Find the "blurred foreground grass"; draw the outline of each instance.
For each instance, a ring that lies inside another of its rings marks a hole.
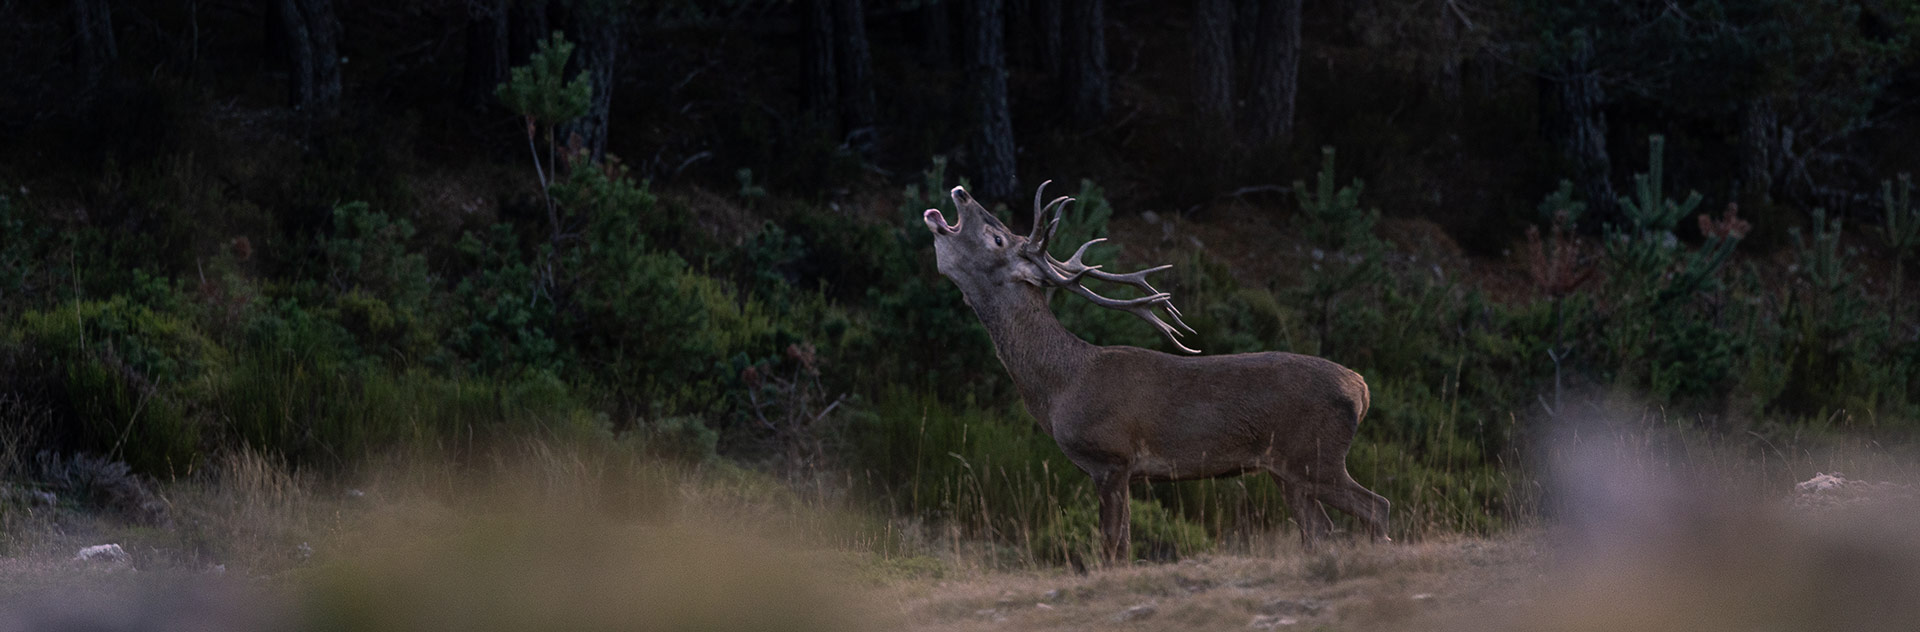
[[[1390,546],[1355,544],[1306,553],[1283,528],[1230,539],[1170,563],[1139,563],[1078,575],[1059,565],[1009,564],[993,538],[968,537],[955,525],[925,526],[867,506],[825,486],[803,487],[730,466],[666,461],[603,444],[533,440],[505,441],[454,457],[417,449],[383,455],[353,475],[312,476],[252,452],[227,453],[199,477],[158,488],[170,508],[166,522],[142,525],[108,513],[8,496],[5,518],[7,555],[0,559],[0,630],[81,629],[156,630],[827,630],[892,629],[1161,630],[1283,628],[1355,630],[1442,629],[1591,630],[1910,629],[1920,617],[1920,528],[1912,484],[1920,475],[1913,456],[1871,444],[1781,445],[1761,452],[1668,423],[1650,427],[1592,425],[1540,444],[1541,520],[1485,536],[1434,534]],[[1803,471],[1839,469],[1860,480],[1887,480],[1886,495],[1807,508],[1790,501]],[[131,557],[125,564],[73,562],[78,547],[108,542],[122,544]]]

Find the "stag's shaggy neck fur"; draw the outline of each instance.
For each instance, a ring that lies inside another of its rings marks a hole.
[[[963,294],[989,333],[998,357],[1008,371],[1030,412],[1050,436],[1054,433],[1049,415],[1053,394],[1060,392],[1080,375],[1097,348],[1066,329],[1048,307],[1046,294],[1042,289],[1014,281],[1006,291],[988,291],[983,288],[962,286]]]

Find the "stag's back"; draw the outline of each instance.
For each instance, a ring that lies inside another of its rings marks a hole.
[[[1278,352],[1192,357],[1177,356],[1131,347],[1101,347],[1076,384],[1049,407],[1049,420],[1063,446],[1105,453],[1148,454],[1186,462],[1244,463],[1266,457],[1286,458],[1293,454],[1344,456],[1370,400],[1367,387],[1361,375],[1323,358]],[[1196,476],[1229,473],[1223,472],[1188,472]]]

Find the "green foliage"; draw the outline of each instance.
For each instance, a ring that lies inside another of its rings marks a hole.
[[[814,238],[824,253],[846,252],[857,262],[853,279],[864,280],[863,295],[851,298],[868,308],[845,338],[843,356],[862,359],[849,369],[870,394],[898,385],[939,394],[950,402],[971,397],[986,401],[1012,396],[1010,385],[995,355],[985,329],[952,284],[937,272],[930,234],[920,219],[927,208],[937,209],[949,218],[958,213],[949,195],[945,158],[935,157],[919,183],[907,185],[894,222],[878,231],[851,230],[857,245],[839,245],[834,237]],[[833,222],[830,233],[848,230],[843,219]],[[927,344],[936,338],[941,344]]]
[[[1579,219],[1586,209],[1586,203],[1574,199],[1574,186],[1571,180],[1561,179],[1555,191],[1544,198],[1538,206],[1536,214],[1539,220],[1548,224],[1561,223],[1568,226],[1577,225]]]
[[[1242,287],[1227,264],[1196,251],[1187,262],[1172,269],[1171,289],[1183,310],[1184,320],[1196,330],[1192,338],[1203,351],[1217,354],[1280,350],[1284,351],[1296,348],[1294,329],[1303,318],[1276,299],[1274,294],[1262,288]]]
[[[701,418],[690,416],[669,416],[654,420],[641,427],[640,442],[645,452],[656,457],[694,463],[711,463],[718,459],[717,447],[720,435]]]
[[[410,315],[417,315],[424,309],[432,283],[423,254],[411,252],[407,242],[414,237],[416,231],[410,222],[372,211],[365,202],[351,202],[334,207],[332,212],[333,234],[322,240],[320,247],[327,266],[329,282],[342,294],[363,293]]]
[[[410,222],[371,211],[366,203],[356,202],[338,205],[333,212],[333,234],[321,240],[320,248],[334,296],[335,319],[367,347],[403,357],[418,357],[430,353],[435,336],[428,321],[429,295],[435,284],[422,253],[412,252],[407,242],[416,234]]]
[[[1828,223],[1823,209],[1814,210],[1810,234],[1796,227],[1789,231],[1794,250],[1791,284],[1785,298],[1786,308],[1781,317],[1783,358],[1788,373],[1780,404],[1787,409],[1804,414],[1843,408],[1871,408],[1873,387],[1880,386],[1873,373],[1887,374],[1894,366],[1873,367],[1874,362],[1862,362],[1885,348],[1887,329],[1884,315],[1873,310],[1856,277],[1856,252],[1842,245],[1842,222],[1837,217]]]
[[[485,239],[467,232],[458,244],[472,271],[458,282],[452,292],[452,302],[463,318],[450,329],[446,345],[473,365],[475,371],[482,374],[514,373],[525,370],[552,371],[561,368],[560,347],[554,336],[557,316],[553,301],[542,293],[541,277],[532,261],[522,255],[513,226],[500,223],[490,227]]]
[[[1161,504],[1150,500],[1132,499],[1130,503],[1131,548],[1133,559],[1163,562],[1212,551],[1216,544],[1203,527],[1171,512]],[[1102,536],[1099,531],[1097,504],[1082,502],[1064,507],[1057,517],[1034,534],[1031,547],[1034,558],[1054,563],[1091,563],[1101,559]]]
[[[737,298],[730,287],[692,270],[678,255],[649,248],[643,231],[656,204],[655,197],[621,170],[579,168],[553,189],[569,223],[583,226],[580,241],[565,243],[557,254],[560,273],[556,331],[567,332],[561,341],[595,377],[632,390],[640,401],[659,401],[669,409],[712,406],[725,398],[715,390],[723,361],[747,349],[773,349],[776,329],[758,303]]]
[[[74,417],[60,430],[68,444],[129,463],[138,471],[157,475],[189,472],[200,457],[204,427],[192,416],[194,400],[217,385],[229,355],[184,320],[120,296],[109,300],[71,302],[49,311],[26,311],[8,343],[16,352],[55,358],[52,377]]]
[[[1378,325],[1378,321],[1367,317],[1380,315],[1378,311],[1351,308],[1343,303],[1352,291],[1375,288],[1387,277],[1384,262],[1384,243],[1373,234],[1380,211],[1361,207],[1359,199],[1364,183],[1357,179],[1350,186],[1337,187],[1335,179],[1335,153],[1333,147],[1323,147],[1323,166],[1310,193],[1304,182],[1296,181],[1294,187],[1301,209],[1295,223],[1313,246],[1299,285],[1287,291],[1286,296],[1316,323],[1317,343],[1314,353],[1339,359],[1350,344],[1340,344],[1336,326],[1364,333]]]
[[[1679,257],[1677,240],[1673,233],[1679,221],[1694,211],[1703,199],[1698,192],[1690,192],[1685,201],[1677,202],[1665,197],[1663,189],[1664,138],[1658,134],[1649,137],[1649,170],[1633,177],[1638,199],[1622,196],[1618,202],[1626,222],[1622,225],[1608,224],[1606,231],[1606,249],[1618,271],[1637,281],[1649,280],[1667,271]],[[1669,299],[1690,292],[1702,279],[1695,277],[1681,277],[1690,281],[1676,282],[1672,290],[1659,286],[1648,288],[1658,291],[1661,296]],[[1707,257],[1716,266],[1726,256]]]
[[[1681,203],[1665,197],[1663,165],[1664,138],[1655,134],[1649,138],[1649,171],[1635,176],[1637,198],[1621,197],[1620,204],[1625,223],[1605,226],[1608,292],[1615,300],[1607,326],[1600,328],[1601,350],[1614,354],[1609,363],[1617,368],[1619,380],[1630,384],[1643,382],[1659,397],[1707,394],[1718,390],[1733,368],[1733,357],[1741,353],[1747,341],[1700,311],[1703,298],[1722,295],[1725,288],[1719,273],[1745,232],[1744,228],[1709,236],[1697,250],[1684,247],[1673,232],[1680,220],[1695,210],[1703,198],[1694,191]],[[1738,223],[1730,213],[1724,222]]]
[[[576,45],[566,40],[563,33],[555,31],[550,37],[541,41],[537,50],[530,55],[528,65],[512,67],[508,81],[497,86],[495,94],[511,111],[529,118],[530,122],[546,126],[562,124],[583,115],[590,105],[592,86],[584,69],[569,81],[564,78],[565,69]]]
[[[26,300],[33,291],[31,284],[39,274],[42,263],[39,245],[50,241],[50,233],[43,228],[29,223],[7,193],[0,193],[0,315],[11,314],[14,310],[26,306]]]
[[[1356,178],[1350,186],[1341,187],[1337,185],[1335,173],[1335,149],[1329,146],[1322,148],[1323,163],[1313,188],[1309,189],[1304,181],[1294,181],[1293,186],[1301,211],[1294,223],[1314,246],[1330,251],[1348,250],[1358,252],[1367,252],[1377,248],[1379,243],[1372,232],[1380,217],[1378,209],[1362,208],[1359,198],[1364,188],[1364,182]]]
[[[766,197],[767,192],[764,186],[755,183],[753,173],[750,168],[742,168],[736,171],[736,179],[739,184],[737,195],[746,200],[753,201]]]
[[[1899,185],[1897,193],[1892,181],[1882,181],[1882,199],[1885,216],[1878,232],[1884,244],[1893,252],[1892,269],[1892,288],[1888,311],[1897,326],[1904,317],[1904,313],[1901,309],[1904,291],[1905,266],[1920,247],[1920,207],[1913,206],[1911,202],[1912,182],[1910,174],[1902,173],[1898,177]]]
[[[69,302],[49,311],[30,311],[21,315],[16,336],[43,352],[74,359],[89,357],[107,358],[133,372],[145,382],[194,382],[207,377],[225,361],[225,352],[185,320],[123,296],[101,301]]]
[[[1884,214],[1883,224],[1877,231],[1884,243],[1901,257],[1910,256],[1915,249],[1920,247],[1920,207],[1913,206],[1911,199],[1913,184],[1910,174],[1903,173],[1898,177],[1899,187],[1895,188],[1893,181],[1882,181],[1882,198]]]

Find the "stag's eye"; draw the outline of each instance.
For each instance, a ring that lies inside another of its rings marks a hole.
[[[994,243],[996,248],[1004,246],[1003,238],[998,235],[994,235]]]

